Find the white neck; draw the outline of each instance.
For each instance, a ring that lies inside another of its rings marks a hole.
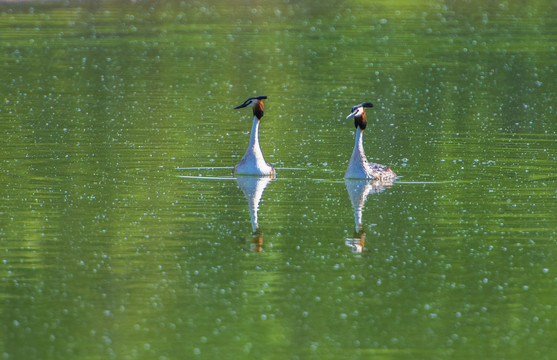
[[[266,163],[261,150],[259,142],[258,129],[259,131],[259,120],[255,115],[254,117],[250,139],[247,151],[239,164],[235,167],[234,172],[235,174],[244,175],[253,175],[266,176],[273,175],[274,169]]]
[[[362,159],[366,159],[366,158],[363,146],[363,131],[365,131],[358,128],[356,132],[355,144],[353,152],[352,157],[360,161],[362,161]]]
[[[363,130],[358,128],[357,127],[356,133],[356,137],[355,144],[354,148],[347,171],[344,178],[368,178],[369,167],[363,146]]]
[[[248,147],[248,151],[252,151],[255,153],[259,153],[263,158],[262,153],[260,148],[258,132],[260,120],[255,116],[254,115],[254,119],[251,132],[249,145]]]

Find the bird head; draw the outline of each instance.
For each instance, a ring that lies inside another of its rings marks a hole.
[[[373,104],[369,102],[366,102],[355,106],[351,109],[351,113],[345,118],[348,119],[354,117],[355,126],[356,128],[360,127],[363,131],[366,128],[367,124],[365,109],[367,107],[373,107]]]
[[[264,106],[262,101],[263,99],[267,99],[267,96],[258,96],[254,97],[251,97],[247,99],[244,103],[234,108],[234,109],[238,109],[246,107],[250,107],[253,108],[253,112],[255,116],[259,119],[261,119],[263,115]]]

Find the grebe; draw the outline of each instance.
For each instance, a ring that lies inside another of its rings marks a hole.
[[[363,132],[367,125],[365,109],[367,107],[373,107],[373,103],[367,102],[355,106],[351,109],[351,113],[345,118],[348,119],[354,116],[354,120],[356,129],[356,137],[355,144],[348,168],[345,174],[345,179],[365,179],[384,180],[396,178],[396,174],[391,169],[384,165],[368,162],[363,147]]]
[[[240,163],[234,167],[233,174],[238,175],[269,176],[274,177],[276,173],[275,169],[265,161],[260,147],[258,134],[260,121],[264,113],[264,106],[262,100],[267,98],[267,96],[259,96],[255,97],[251,97],[242,104],[234,108],[237,109],[248,107],[253,108],[254,119],[248,148]]]

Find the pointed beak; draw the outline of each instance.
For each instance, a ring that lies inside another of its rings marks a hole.
[[[247,103],[244,103],[240,105],[234,108],[234,109],[238,109],[243,108],[247,106]]]
[[[348,119],[349,119],[353,117],[358,113],[358,109],[355,110],[350,114],[345,118]]]

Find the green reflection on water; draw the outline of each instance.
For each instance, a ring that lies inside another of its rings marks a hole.
[[[486,2],[423,1],[234,3],[230,2],[105,2],[0,3],[0,124],[4,135],[1,142],[0,275],[2,314],[0,353],[1,358],[209,358],[430,359],[461,358],[550,359],[557,336],[555,329],[556,185],[555,48],[557,41],[554,1]],[[278,178],[262,189],[260,199],[229,174],[244,153],[249,136],[251,117],[231,109],[252,94],[268,95],[260,135],[264,157],[278,169]],[[389,166],[402,177],[393,184],[358,199],[366,185],[345,183],[342,178],[354,144],[353,124],[343,119],[352,105],[372,100],[364,143],[369,159]]]

